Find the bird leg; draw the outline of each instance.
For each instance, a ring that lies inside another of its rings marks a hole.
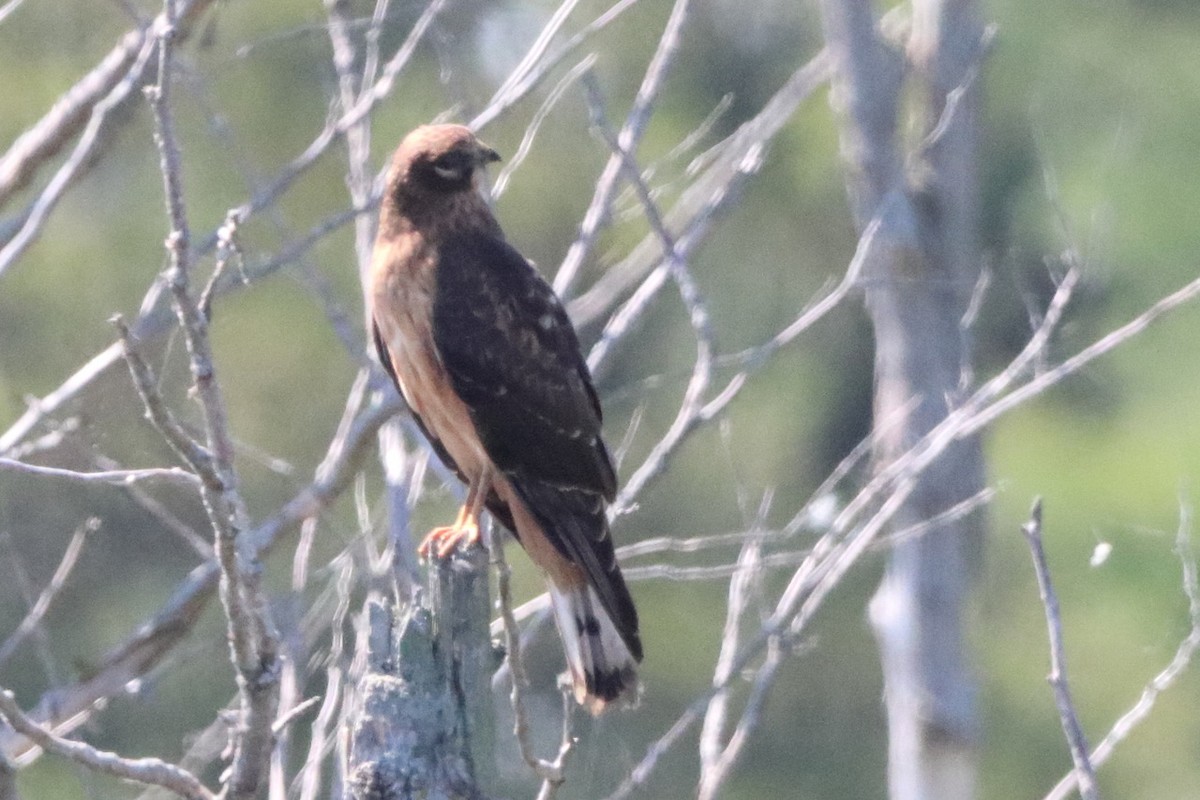
[[[465,542],[468,547],[473,546],[480,541],[479,516],[491,486],[489,467],[484,467],[480,474],[469,484],[466,499],[453,525],[434,528],[424,539],[418,547],[418,553],[424,559],[434,558],[443,559]]]

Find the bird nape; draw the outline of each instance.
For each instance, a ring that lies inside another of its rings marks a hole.
[[[500,157],[463,125],[429,125],[415,129],[398,146],[387,177],[367,292],[379,356],[437,455],[468,486],[466,502],[453,525],[434,529],[421,545],[422,556],[440,558],[479,539],[479,514],[485,509],[517,538],[546,579],[576,698],[595,714],[617,701],[637,700],[636,666],[643,656],[636,609],[615,557],[606,511],[618,488],[613,464],[601,434],[602,411],[575,332],[558,298],[529,261],[510,245],[477,188],[477,171]]]

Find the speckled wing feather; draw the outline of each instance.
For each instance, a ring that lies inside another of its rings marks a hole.
[[[561,303],[531,264],[502,239],[478,232],[442,241],[433,307],[433,334],[438,354],[456,392],[466,404],[488,455],[533,512],[557,551],[581,568],[637,658],[641,657],[635,609],[617,565],[605,515],[605,501],[615,497],[616,479],[611,459],[601,437],[601,409],[576,336]]]
[[[611,461],[600,436],[601,410],[575,335],[559,301],[533,268],[516,250],[500,239],[480,234],[459,235],[441,244],[433,311],[433,330],[436,349],[458,395],[466,402],[490,458],[501,470],[566,488],[590,490],[612,500],[617,487]]]

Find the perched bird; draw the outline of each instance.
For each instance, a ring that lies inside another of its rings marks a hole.
[[[615,700],[636,698],[636,665],[643,657],[636,609],[617,563],[605,512],[617,489],[614,467],[601,435],[601,408],[573,328],[558,298],[529,261],[508,243],[477,187],[477,171],[501,157],[462,125],[429,125],[415,129],[399,145],[389,169],[367,290],[379,356],[437,454],[468,486],[466,501],[453,525],[433,530],[420,547],[423,556],[444,557],[462,542],[477,542],[482,508],[516,537],[546,578],[577,700],[596,714]]]

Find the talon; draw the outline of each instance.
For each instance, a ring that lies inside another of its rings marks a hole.
[[[445,558],[461,546],[471,547],[476,545],[480,540],[480,533],[477,521],[473,519],[458,522],[454,525],[434,528],[425,538],[418,547],[418,552],[422,559],[428,560],[432,557],[440,560]]]
[[[469,484],[466,501],[458,513],[455,521],[452,525],[435,528],[425,538],[418,547],[418,554],[424,560],[430,560],[431,554],[438,559],[443,559],[465,543],[468,548],[480,543],[480,532],[478,518],[484,504],[490,485],[490,470],[485,467],[481,474]]]

